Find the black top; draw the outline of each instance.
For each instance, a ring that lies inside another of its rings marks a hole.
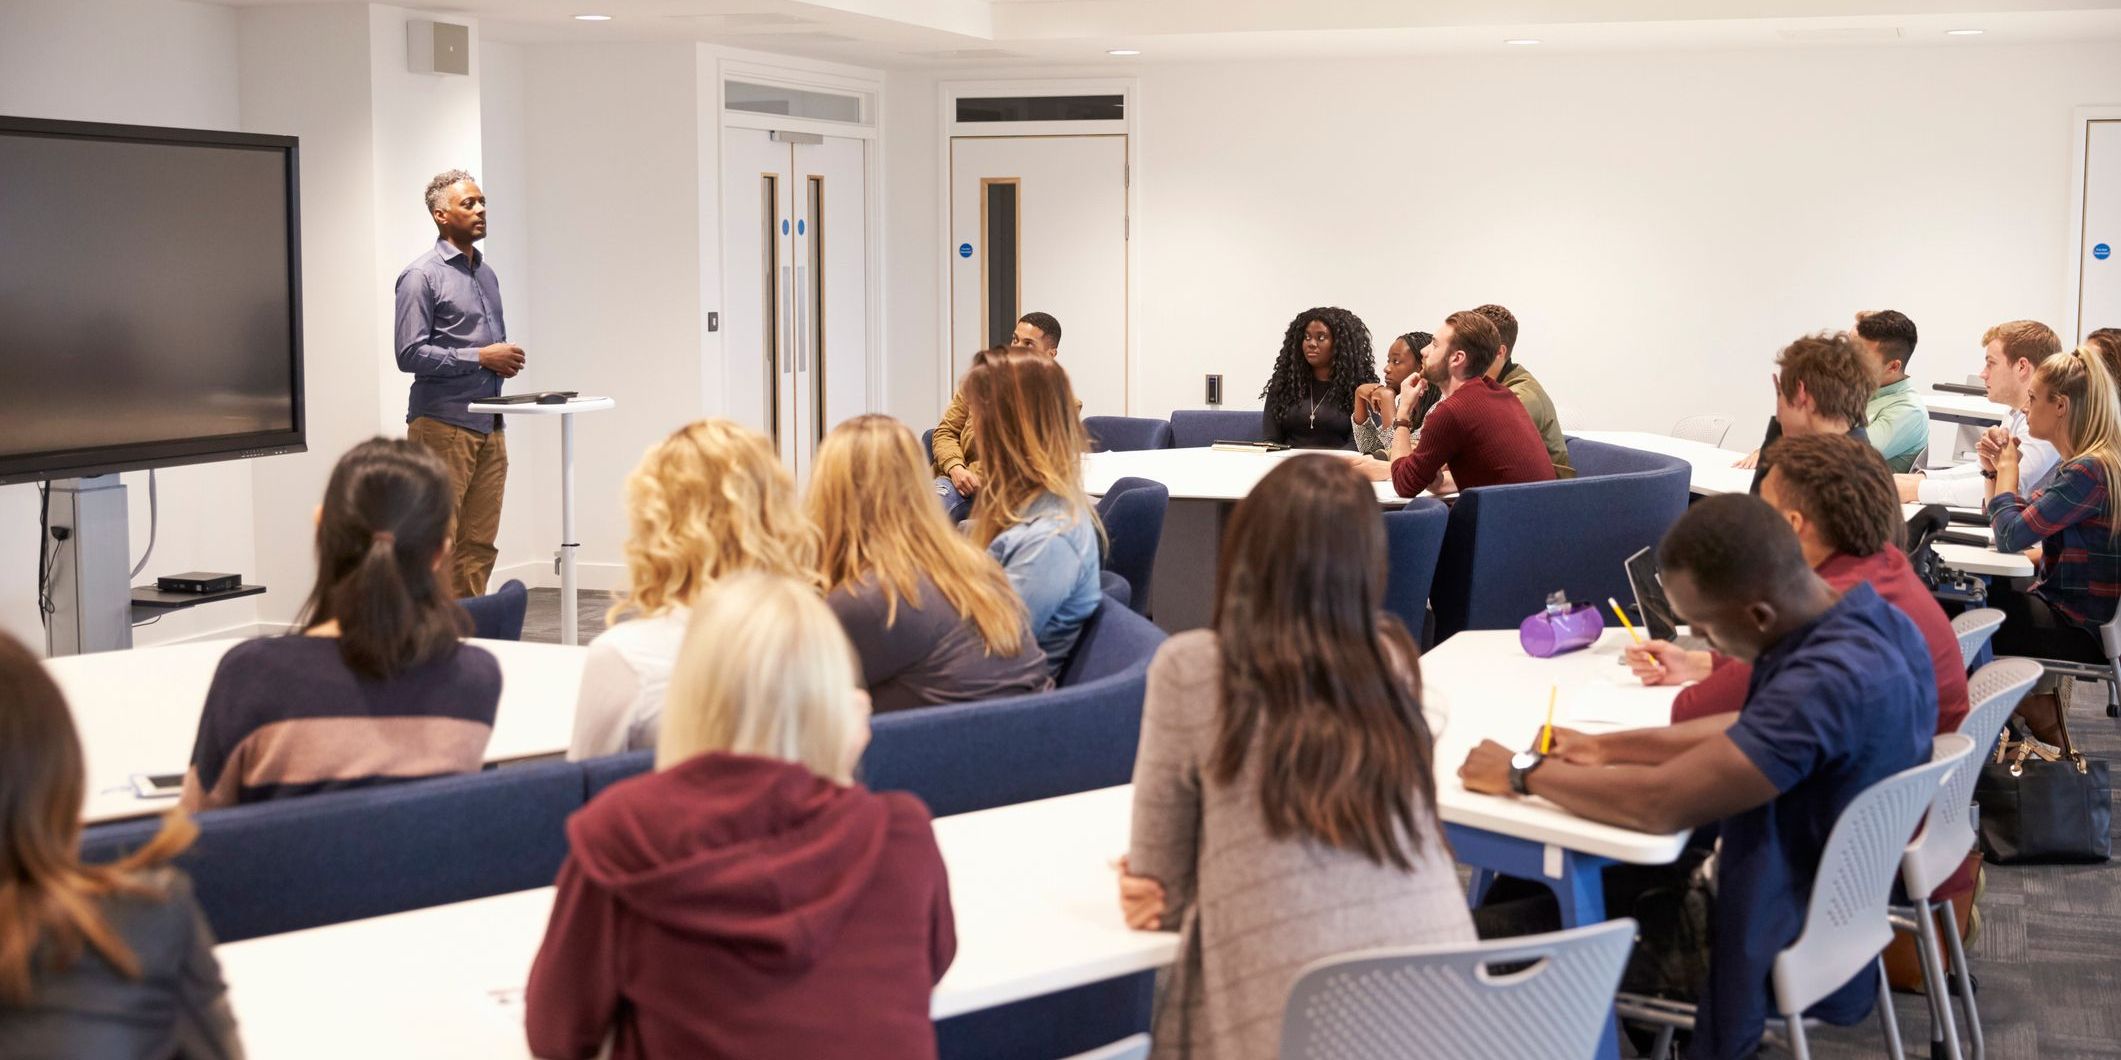
[[[1757,451],[1761,455],[1749,488],[1749,493],[1754,496],[1759,496],[1762,482],[1768,469],[1765,460],[1765,455],[1768,448],[1782,437],[1782,429],[1778,418],[1771,417],[1762,441]],[[1863,425],[1852,426],[1848,433],[1849,437],[1868,445],[1867,430]]]
[[[161,896],[112,895],[97,901],[112,930],[139,959],[141,979],[129,979],[88,946],[61,972],[52,967],[49,949],[42,941],[33,959],[32,998],[27,1007],[0,1012],[0,1056],[21,1060],[97,1057],[179,1057],[185,1060],[239,1060],[243,1053],[213,948],[214,940],[197,904],[188,878],[174,869],[153,870],[146,879]]]
[[[1279,418],[1263,412],[1263,435],[1266,441],[1285,444],[1299,448],[1353,450],[1352,394],[1342,396],[1334,393],[1330,383],[1307,378],[1304,386],[1299,388]],[[1278,395],[1270,395],[1267,405],[1272,408]]]

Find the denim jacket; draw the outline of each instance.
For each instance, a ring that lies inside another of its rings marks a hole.
[[[1100,545],[1094,517],[1088,509],[1075,509],[1059,495],[1047,494],[1030,506],[1025,519],[996,536],[987,548],[1002,566],[1027,608],[1029,626],[1046,656],[1049,673],[1056,673],[1071,655],[1082,625],[1100,604]]]

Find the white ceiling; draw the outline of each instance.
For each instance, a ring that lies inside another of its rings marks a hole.
[[[1926,47],[2111,39],[2121,59],[2121,0],[1509,0],[931,0],[456,0],[434,11],[476,16],[484,38],[517,42],[696,40],[877,67],[943,69],[1019,61],[1034,65],[1092,65],[1123,69],[1128,63],[1289,56],[1762,48],[1848,45]],[[313,3],[332,0],[222,0],[239,7]],[[1141,60],[1108,57],[1114,48],[1140,49]],[[1950,37],[1946,29],[1982,28],[1982,36]],[[573,14],[612,15],[608,22],[578,22]],[[1505,45],[1512,38],[1537,38],[1537,48]]]

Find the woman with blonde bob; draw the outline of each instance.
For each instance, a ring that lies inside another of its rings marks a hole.
[[[1029,633],[1024,607],[997,560],[955,532],[942,508],[933,502],[927,470],[913,432],[894,418],[871,414],[848,420],[830,433],[817,451],[808,496],[808,510],[821,532],[821,566],[829,604],[852,641],[875,709],[879,712],[1045,690],[1050,684],[1043,654]]]
[[[2060,461],[2045,485],[2021,494],[2020,447],[2015,439],[1997,453],[1986,500],[1997,551],[2042,550],[2037,578],[2030,590],[2020,592],[1999,582],[1990,590],[1990,602],[2007,616],[1992,642],[1997,654],[2106,663],[2097,630],[2114,616],[2121,591],[2121,523],[2115,519],[2114,489],[2121,485],[2121,405],[2113,372],[2097,347],[2091,345],[2049,356],[2034,371],[2025,412],[2028,435],[2055,446]],[[2062,733],[2056,720],[2062,705],[2055,690],[2046,684],[2022,702],[2017,713],[2039,738],[2054,743]]]
[[[666,688],[694,598],[717,581],[741,571],[758,570],[816,584],[816,530],[801,509],[795,484],[767,437],[727,420],[708,418],[679,429],[649,450],[626,482],[631,533],[625,547],[631,590],[609,613],[615,624],[592,641],[585,661],[569,758],[580,760],[654,745]]]
[[[66,702],[37,657],[12,637],[0,633],[0,1057],[183,1057],[189,1060],[219,1060],[243,1056],[211,938],[186,876],[165,864],[192,842],[197,830],[183,813],[171,814],[151,842],[113,865],[85,865],[78,856],[86,782],[82,749]]]
[[[977,356],[962,385],[972,424],[981,440],[986,475],[968,521],[970,535],[999,561],[1026,606],[1031,628],[1047,658],[1049,672],[1056,672],[1072,652],[1082,625],[1099,605],[1102,530],[1081,484],[1081,455],[1089,449],[1067,374],[1055,359],[1032,350],[997,346]]]
[[[527,1037],[535,1056],[561,1059],[595,1057],[609,1038],[613,1060],[647,1056],[933,1059],[936,1051],[929,994],[954,957],[955,937],[945,874],[926,807],[906,793],[872,793],[850,779],[870,733],[854,654],[836,620],[807,581],[746,572],[722,581],[697,599],[670,684],[654,772],[615,784],[567,822],[570,845],[546,938],[532,969],[526,996]]]

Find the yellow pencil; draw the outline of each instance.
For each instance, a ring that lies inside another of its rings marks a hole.
[[[1628,618],[1624,611],[1613,597],[1608,597],[1609,606],[1637,645],[1643,643],[1644,639]]]
[[[1544,755],[1550,753],[1553,730],[1553,719],[1558,691],[1558,685],[1550,685],[1550,696],[1546,722],[1543,728],[1540,745],[1540,754]]]

